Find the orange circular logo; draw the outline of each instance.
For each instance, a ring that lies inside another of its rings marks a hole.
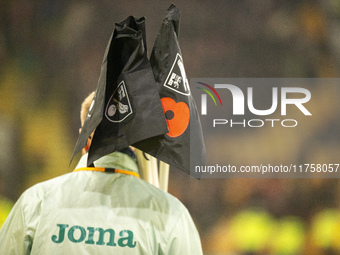
[[[163,97],[161,101],[166,118],[169,130],[170,131],[166,134],[171,137],[177,137],[184,133],[188,126],[190,118],[190,112],[189,108],[187,104],[183,102],[180,102],[176,103],[173,99],[168,97]]]

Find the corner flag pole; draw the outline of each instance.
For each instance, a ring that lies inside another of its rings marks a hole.
[[[159,165],[159,185],[160,189],[165,190],[163,191],[168,192],[169,173],[169,164],[166,163],[162,161],[160,161]]]
[[[168,191],[169,171],[169,166],[168,164],[163,162],[164,161],[159,161],[159,171],[158,173],[157,158],[154,157],[148,154],[144,155],[143,151],[140,150],[135,148],[135,152],[140,170],[141,178],[147,182],[165,191],[166,192]]]
[[[158,170],[157,163],[157,158],[154,157],[148,154],[147,155],[149,159],[150,165],[149,164],[151,174],[152,182],[153,185],[159,188]]]

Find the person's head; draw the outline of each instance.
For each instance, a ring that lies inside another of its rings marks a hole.
[[[93,100],[93,98],[95,94],[95,92],[93,92],[88,96],[87,96],[83,102],[82,101],[80,113],[81,127],[79,130],[79,134],[81,131],[81,129],[83,126],[88,112],[91,104]],[[82,154],[84,155],[87,151],[89,148],[91,144],[92,139],[94,132],[90,135],[90,136],[87,141],[86,147],[82,149]]]
[[[81,123],[81,127],[79,130],[79,134],[81,131],[81,129],[83,126],[88,112],[94,97],[95,93],[96,92],[93,92],[87,96],[84,100],[81,105],[80,117]],[[82,155],[84,155],[88,150],[91,144],[94,133],[94,130],[88,139],[86,146],[82,150]],[[133,152],[134,150],[134,148],[130,146],[129,145],[130,150],[131,148]]]

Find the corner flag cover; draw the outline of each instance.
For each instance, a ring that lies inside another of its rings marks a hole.
[[[74,150],[73,156],[83,148],[85,147],[88,137],[95,131],[93,139],[89,150],[88,165],[91,165],[94,161],[103,156],[118,150],[125,148],[134,143],[155,136],[164,134],[168,132],[166,121],[158,91],[158,87],[155,82],[151,66],[147,57],[145,37],[145,18],[136,19],[131,16],[121,22],[115,24],[115,28],[108,43],[102,64],[101,71],[96,92]]]
[[[180,14],[179,10],[176,6],[171,5],[163,21],[155,42],[151,55],[150,60],[154,75],[159,88],[159,92],[166,117],[169,130],[166,134],[155,137],[133,144],[137,148],[155,157],[190,174],[190,161],[198,165],[204,165],[205,161],[205,148],[201,126],[195,102],[191,94],[189,84],[186,75],[181,51],[179,45],[178,38]],[[193,177],[199,178],[201,174],[196,174],[192,172]],[[195,138],[190,143],[190,136]]]

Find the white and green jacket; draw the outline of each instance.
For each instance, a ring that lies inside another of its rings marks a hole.
[[[155,254],[198,255],[202,254],[200,239],[196,228],[187,210],[181,202],[169,194],[136,177],[138,170],[136,162],[130,157],[124,153],[116,152],[97,160],[94,164],[95,168],[86,168],[86,155],[82,157],[75,171],[36,185],[25,191],[16,203],[0,231],[0,254],[8,255],[17,254],[37,254],[41,255],[56,254],[121,254],[143,254],[148,255]],[[105,172],[105,168],[125,170],[117,173]]]

